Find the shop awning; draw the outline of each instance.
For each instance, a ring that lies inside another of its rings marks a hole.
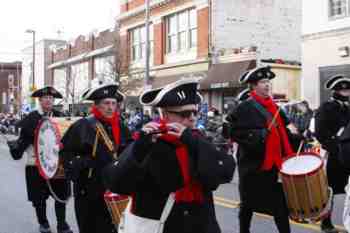
[[[179,74],[166,76],[154,77],[151,80],[152,88],[156,88],[165,86],[166,85],[181,79],[189,77],[194,77],[199,79],[203,79],[206,78],[207,74],[207,72],[193,72],[195,73],[185,74]]]
[[[248,70],[256,67],[256,60],[249,60],[247,61],[233,62],[216,64],[212,65],[208,72],[208,76],[200,81],[200,89],[204,90],[217,89],[237,87],[241,85],[238,83],[239,78],[244,72]]]

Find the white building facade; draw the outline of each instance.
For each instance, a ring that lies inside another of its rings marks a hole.
[[[50,46],[54,45],[61,46],[67,42],[60,40],[51,40],[45,39],[35,43],[35,63],[34,72],[35,80],[34,87],[37,89],[41,88],[50,83],[50,75],[47,68],[48,64],[48,57],[50,53]],[[33,70],[33,46],[22,49],[22,78],[21,82],[22,86],[21,94],[22,98],[22,104],[27,105],[25,104],[30,104],[31,101],[29,97],[32,91],[33,85],[33,73],[32,68]]]
[[[303,2],[303,23],[302,30],[303,34],[302,47],[302,63],[303,67],[302,78],[302,94],[305,99],[308,100],[313,108],[317,108],[322,102],[327,100],[330,93],[324,90],[324,84],[327,79],[332,76],[341,73],[350,76],[350,58],[349,54],[350,40],[350,0],[308,0]]]

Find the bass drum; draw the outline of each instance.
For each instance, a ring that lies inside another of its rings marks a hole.
[[[50,179],[64,179],[64,174],[63,163],[59,156],[59,152],[61,148],[61,139],[65,132],[69,127],[72,124],[79,118],[70,119],[68,118],[43,118],[38,125],[35,132],[34,151],[36,159],[36,164],[42,177],[47,180]]]

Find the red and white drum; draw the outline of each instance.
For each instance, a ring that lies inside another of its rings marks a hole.
[[[293,220],[300,221],[307,219],[315,220],[327,214],[330,210],[330,191],[328,187],[327,177],[323,168],[324,164],[322,158],[315,153],[302,153],[298,156],[290,157],[285,160],[282,165],[281,174],[283,186],[290,214],[290,216]]]
[[[34,151],[36,158],[36,164],[42,177],[46,179],[64,178],[64,172],[63,165],[62,161],[59,156],[59,152],[61,148],[61,138],[72,123],[74,123],[78,118],[69,119],[67,118],[43,118],[39,123],[37,127],[35,132]]]
[[[60,161],[59,156],[61,135],[57,125],[54,121],[49,118],[44,118],[39,124],[36,129],[35,137],[34,150],[36,158],[36,164],[42,177],[45,179],[59,178],[63,178],[62,173],[58,175],[60,168]]]
[[[129,196],[125,195],[121,195],[107,191],[104,195],[104,199],[109,210],[112,219],[113,225],[114,223],[117,227],[120,222],[122,215],[126,208],[129,202]]]

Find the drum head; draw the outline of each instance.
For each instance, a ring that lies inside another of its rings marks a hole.
[[[56,174],[58,170],[59,164],[59,156],[60,144],[61,136],[57,126],[52,120],[48,119],[43,119],[36,128],[34,150],[35,148],[36,164],[39,169],[41,176],[45,179],[49,179],[53,178]]]
[[[318,157],[312,154],[309,155],[306,154],[298,156],[292,157],[288,159],[283,162],[281,172],[282,174],[295,176],[300,175],[306,175],[311,173],[317,170],[322,166],[323,162],[322,162],[321,158]]]

